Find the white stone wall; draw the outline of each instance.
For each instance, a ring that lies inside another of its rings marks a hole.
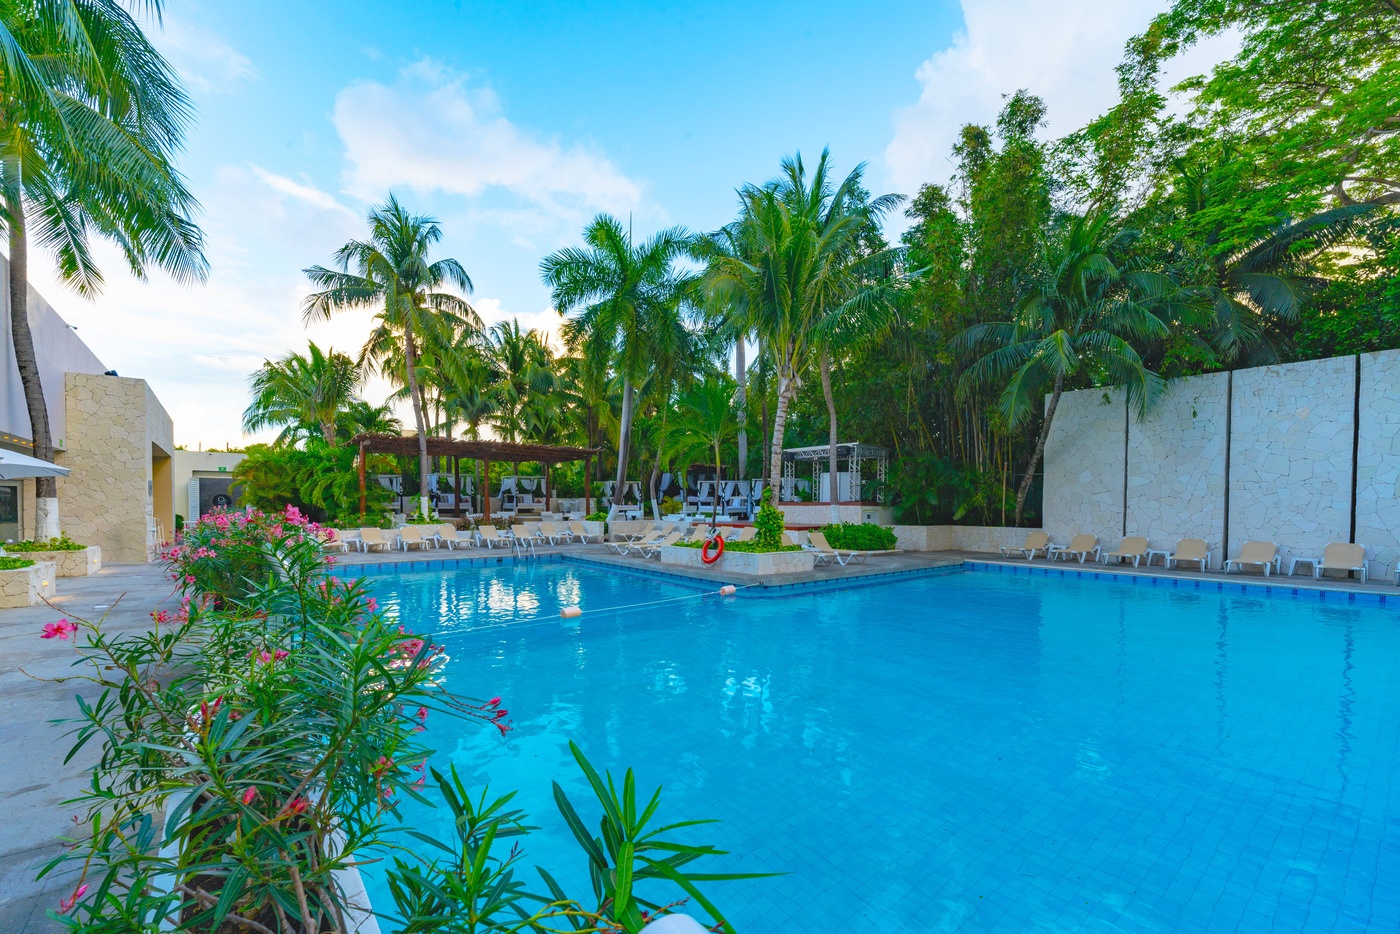
[[[1355,358],[1342,357],[1294,364],[1247,369],[1235,372],[1232,411],[1228,553],[1234,555],[1247,539],[1278,542],[1286,556],[1319,555],[1326,543],[1350,539],[1353,420],[1355,397]]]
[[[1113,389],[1094,389],[1063,393],[1055,414],[1045,450],[1043,526],[1054,543],[1066,543],[1075,534],[1096,533],[1102,544],[1116,545],[1122,536],[1124,475],[1125,406],[1123,393]]]
[[[1372,574],[1377,577],[1400,564],[1400,351],[1387,351],[1361,356],[1360,414],[1357,465],[1356,516],[1356,541],[1367,545]]]
[[[1172,547],[1182,538],[1205,538],[1218,552],[1224,524],[1224,467],[1227,375],[1222,373],[1171,381],[1164,395],[1141,420],[1134,414],[1129,423],[1126,535],[1146,536],[1154,548]]]

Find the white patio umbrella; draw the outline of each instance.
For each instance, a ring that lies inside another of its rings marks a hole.
[[[6,480],[41,477],[59,477],[68,475],[71,470],[36,458],[5,449],[0,449],[0,480]]]

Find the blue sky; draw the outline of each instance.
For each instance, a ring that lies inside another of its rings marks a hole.
[[[180,287],[157,273],[144,283],[125,276],[107,251],[108,289],[93,303],[72,296],[37,262],[34,282],[109,366],[150,381],[175,418],[177,441],[192,446],[243,442],[238,426],[248,374],[264,359],[316,342],[354,352],[367,332],[367,314],[303,328],[298,305],[308,288],[300,271],[363,230],[363,213],[392,190],[411,207],[437,215],[445,228],[441,254],[461,259],[475,282],[474,302],[487,322],[517,315],[526,326],[558,327],[536,269],[543,254],[575,241],[583,224],[599,210],[632,217],[638,236],[671,224],[709,230],[731,219],[736,186],[771,177],[783,156],[798,150],[813,160],[828,145],[841,171],[865,161],[872,190],[912,193],[920,182],[946,180],[949,148],[963,122],[992,120],[1001,96],[1025,85],[1048,99],[1051,134],[1073,129],[1114,101],[1113,71],[1124,41],[1165,5],[1164,0],[887,0],[883,3],[471,3],[452,0],[245,2],[170,0],[157,43],[185,77],[199,112],[181,165],[203,206],[212,276],[203,287]],[[365,394],[380,402],[384,386],[371,383]]]

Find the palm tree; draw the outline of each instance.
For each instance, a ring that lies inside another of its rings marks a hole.
[[[360,434],[399,434],[403,427],[388,405],[375,406],[360,399],[356,399],[351,401],[337,419],[337,438],[340,444],[345,444]]]
[[[895,202],[891,195],[866,205],[860,196],[861,167],[857,167],[837,186],[831,182],[828,152],[824,151],[809,181],[800,155],[783,161],[781,176],[763,186],[747,186],[740,191],[740,217],[723,233],[724,249],[701,250],[707,264],[704,282],[709,299],[723,307],[746,306],[758,334],[774,357],[777,392],[769,457],[769,499],[776,507],[786,420],[800,379],[825,350],[879,330],[890,290],[887,280],[870,280],[868,273],[891,259],[887,252],[862,256],[859,239],[867,232],[874,211],[882,211]],[[828,409],[834,422],[834,402]]]
[[[304,319],[325,319],[342,310],[379,306],[377,325],[361,355],[363,361],[384,360],[387,347],[396,346],[403,352],[403,369],[390,375],[401,376],[411,398],[420,455],[420,513],[431,514],[426,480],[430,475],[424,399],[417,380],[419,346],[448,343],[456,330],[481,326],[468,301],[441,288],[447,283],[470,295],[472,283],[463,266],[453,258],[429,261],[430,250],[442,237],[440,226],[433,217],[409,213],[392,194],[386,203],[368,212],[369,239],[346,242],[335,254],[336,269],[314,266],[303,271],[319,290],[304,300]]]
[[[492,381],[489,388],[496,408],[491,423],[506,441],[519,441],[527,434],[527,414],[534,397],[551,393],[555,386],[554,357],[543,335],[536,330],[522,331],[516,318],[493,325],[485,338],[485,359],[492,372]]]
[[[692,276],[676,269],[675,261],[686,251],[691,237],[680,227],[665,229],[639,245],[615,218],[605,214],[597,216],[584,231],[585,248],[565,248],[543,259],[541,266],[542,279],[552,290],[552,303],[561,314],[575,314],[564,326],[565,341],[599,362],[609,361],[624,381],[618,440],[618,462],[613,505],[619,505],[625,488],[636,388],[659,358],[676,355],[681,306],[694,281]]]
[[[1011,321],[975,324],[953,339],[954,350],[978,350],[985,354],[963,374],[959,387],[964,394],[984,384],[1001,385],[1000,406],[1008,424],[1016,427],[1030,418],[1048,390],[1042,426],[1016,497],[1015,524],[1020,525],[1028,492],[1043,452],[1066,381],[1082,373],[1100,373],[1126,390],[1129,400],[1144,414],[1164,389],[1164,379],[1147,369],[1132,342],[1157,342],[1168,335],[1167,319],[1190,309],[1169,278],[1159,273],[1120,269],[1113,257],[1139,236],[1135,230],[1114,231],[1110,214],[1074,217],[1043,242],[1038,268],[1029,272],[1027,289]]]
[[[173,70],[151,45],[125,5],[114,0],[6,4],[0,11],[0,50],[5,62],[0,84],[0,216],[8,234],[10,319],[15,355],[30,420],[33,452],[41,460],[53,461],[52,437],[27,310],[28,254],[30,233],[55,254],[61,276],[80,294],[91,296],[103,283],[90,248],[93,233],[116,243],[132,273],[142,276],[151,265],[167,270],[179,281],[201,280],[207,274],[200,231],[189,218],[197,206],[171,162],[191,116],[190,104]],[[56,483],[51,477],[36,480],[36,538],[56,537],[60,532]],[[159,17],[161,0],[149,0],[141,5]]]
[[[348,356],[334,351],[324,352],[314,343],[310,343],[306,355],[291,353],[277,361],[268,360],[251,378],[253,400],[243,415],[243,428],[246,433],[269,427],[284,426],[276,444],[288,443],[301,431],[319,431],[323,441],[333,447],[337,442],[337,418],[355,399],[355,392],[361,381],[359,369]]]
[[[722,478],[722,454],[724,446],[736,439],[739,425],[735,385],[711,373],[703,382],[681,396],[675,408],[674,418],[665,429],[662,445],[665,455],[685,465],[696,460],[713,458],[715,473],[714,499],[712,509],[712,524],[717,516]]]

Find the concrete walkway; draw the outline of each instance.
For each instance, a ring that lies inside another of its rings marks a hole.
[[[151,610],[179,604],[171,595],[171,586],[156,565],[108,566],[95,576],[59,579],[53,605],[0,611],[0,779],[0,808],[5,816],[0,839],[0,932],[55,932],[63,929],[45,914],[73,890],[75,873],[34,880],[40,869],[60,851],[60,837],[70,833],[76,806],[62,804],[85,788],[99,749],[95,743],[66,765],[62,762],[71,745],[66,726],[47,722],[76,714],[75,693],[92,699],[98,693],[91,685],[75,682],[59,684],[37,679],[67,676],[74,658],[73,641],[41,640],[42,625],[62,617],[95,619],[108,612],[106,627],[114,631],[138,631],[151,626]]]

